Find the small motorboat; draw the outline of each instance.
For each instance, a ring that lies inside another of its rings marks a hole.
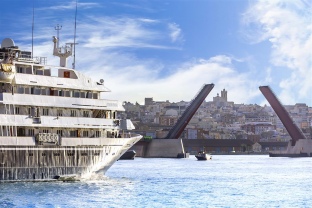
[[[199,152],[197,152],[199,153],[194,156],[198,159],[196,160],[208,160],[212,159],[212,156],[211,155],[206,153],[207,152],[201,151]]]

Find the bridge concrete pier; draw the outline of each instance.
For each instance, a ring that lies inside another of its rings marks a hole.
[[[135,144],[131,149],[135,150],[136,152],[136,156],[138,157],[151,158],[177,158],[178,154],[181,153],[185,153],[184,150],[182,139],[154,139],[150,141],[141,141]]]

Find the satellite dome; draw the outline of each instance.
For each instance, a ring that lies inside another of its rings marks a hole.
[[[3,48],[5,48],[15,46],[15,45],[14,41],[10,38],[6,38],[4,39],[3,40],[1,46]]]

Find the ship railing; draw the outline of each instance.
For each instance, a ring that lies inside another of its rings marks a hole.
[[[141,136],[140,134],[128,132],[123,132],[125,133],[121,133],[121,138],[131,138]]]
[[[44,65],[48,64],[47,63],[47,57],[32,57],[34,58],[28,57],[21,57],[17,58],[17,61],[21,62],[34,63]],[[0,56],[1,58],[1,54]]]
[[[120,133],[120,136],[118,137],[118,134],[116,138],[115,136],[113,137],[109,137],[111,136],[105,137],[97,137],[93,136],[89,137],[81,136],[62,136],[61,138],[67,139],[71,139],[75,140],[80,139],[101,139],[114,138],[118,139],[118,138],[129,138],[138,137],[142,135],[135,133],[124,132],[126,133]],[[47,134],[53,134],[51,133],[46,133]],[[41,134],[45,134],[45,133],[41,133]]]

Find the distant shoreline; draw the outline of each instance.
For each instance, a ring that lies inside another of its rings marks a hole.
[[[226,153],[227,152],[222,152],[218,153],[214,152],[215,153],[210,153],[208,154],[215,155],[269,155],[269,153],[267,152],[234,152],[236,153],[232,152]]]

